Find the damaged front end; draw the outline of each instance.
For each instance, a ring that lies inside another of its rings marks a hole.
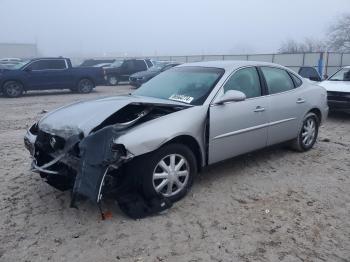
[[[134,155],[129,152],[125,146],[116,142],[118,138],[136,126],[159,117],[184,109],[187,106],[135,103],[130,103],[102,121],[86,134],[81,130],[75,129],[71,127],[59,128],[39,123],[33,125],[27,132],[24,139],[25,146],[29,151],[33,159],[32,164],[32,171],[39,173],[41,177],[45,179],[47,183],[56,188],[63,191],[68,190],[72,190],[72,199],[71,206],[75,206],[77,200],[81,197],[87,198],[97,203],[101,201],[103,195],[108,192],[112,192],[117,189],[120,185],[118,180],[124,175],[122,166],[127,162],[133,159]]]

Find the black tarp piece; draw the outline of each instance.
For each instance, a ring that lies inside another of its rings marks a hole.
[[[98,196],[103,177],[109,165],[117,163],[120,159],[121,155],[117,152],[111,151],[111,146],[114,138],[118,137],[118,130],[112,126],[108,126],[88,136],[81,141],[79,145],[81,159],[72,194],[72,201],[71,205],[75,206],[76,197],[80,195],[86,197],[94,202],[98,202]]]
[[[83,196],[98,204],[101,212],[103,220],[104,215],[100,205],[99,195],[104,177],[110,165],[112,165],[116,168],[125,162],[125,152],[119,151],[112,151],[111,146],[115,138],[119,136],[122,132],[117,126],[108,126],[83,139],[79,145],[81,159],[80,164],[73,189],[72,196],[71,207],[75,207],[78,196]],[[118,186],[119,189],[114,196],[118,203],[121,210],[128,216],[134,219],[143,218],[147,216],[155,214],[165,210],[171,207],[172,203],[160,195],[149,198],[143,195],[135,180],[135,175],[143,175],[141,174],[131,174],[130,177],[123,179],[122,184]]]

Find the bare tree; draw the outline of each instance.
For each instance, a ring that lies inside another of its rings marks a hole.
[[[350,52],[350,13],[346,14],[345,14],[339,18],[336,22],[329,27],[328,34],[328,46],[330,51],[343,52]]]
[[[287,41],[282,42],[281,46],[278,51],[280,52],[278,53],[298,53],[299,51],[299,45],[296,41],[292,39],[285,40]]]
[[[326,46],[323,41],[317,40],[311,38],[307,38],[302,42],[297,42],[294,40],[290,39],[282,43],[280,48],[279,51],[281,53],[294,53],[315,52],[321,52],[325,50]]]

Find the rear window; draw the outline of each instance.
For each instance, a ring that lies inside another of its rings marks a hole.
[[[290,74],[295,84],[295,87],[300,87],[302,84],[302,80],[298,77],[291,73]]]
[[[148,67],[152,67],[153,65],[150,60],[145,60],[147,64]]]
[[[294,89],[294,84],[291,77],[290,76],[285,70],[279,68],[269,67],[261,67],[261,69],[265,77],[268,88],[269,94],[274,94],[288,91]]]

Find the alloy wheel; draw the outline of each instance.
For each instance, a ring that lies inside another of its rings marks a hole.
[[[171,154],[166,156],[160,161],[158,163],[153,173],[153,186],[156,192],[160,193],[166,197],[170,197],[176,195],[186,187],[189,179],[190,171],[190,167],[188,161],[182,155],[176,154]]]
[[[311,145],[314,141],[316,137],[316,123],[314,118],[311,117],[307,119],[306,120],[303,125],[302,132],[301,137],[302,135],[302,142],[305,147],[307,147]]]

